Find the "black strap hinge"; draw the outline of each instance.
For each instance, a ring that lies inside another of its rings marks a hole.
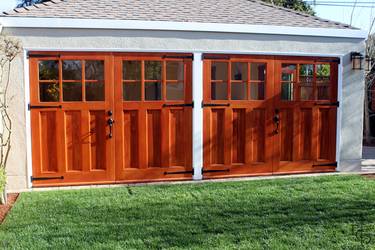
[[[202,102],[201,106],[202,108],[207,107],[229,107],[230,105],[230,103],[218,104],[220,103],[204,103]]]
[[[189,59],[194,60],[194,55],[192,54],[190,55],[165,55],[161,57],[164,59]]]
[[[166,103],[161,106],[165,107],[190,107],[194,108],[194,102],[190,103],[178,104],[168,104]]]
[[[60,176],[48,177],[35,177],[31,176],[31,180],[33,183],[33,181],[48,180],[54,180],[59,179],[63,180],[64,178],[64,176]]]
[[[28,60],[30,58],[42,58],[55,57],[59,58],[62,56],[59,54],[30,54],[30,52],[27,56]]]
[[[229,60],[230,58],[230,56],[228,55],[214,54],[216,55],[208,54],[203,54],[202,56],[202,60]]]
[[[224,172],[228,172],[230,171],[229,167],[228,169],[212,169],[206,170],[202,169],[202,174],[205,173],[211,173]]]
[[[341,103],[337,102],[334,102],[330,103],[315,103],[316,106],[330,106],[339,107],[339,104]]]
[[[164,175],[171,175],[186,174],[192,174],[192,175],[194,174],[194,170],[190,170],[188,171],[183,171],[169,172],[164,172]]]
[[[318,163],[311,165],[314,167],[321,167],[328,166],[326,167],[330,166],[334,166],[337,167],[338,163],[336,162],[333,162],[329,163]]]
[[[62,105],[44,105],[46,106],[40,105],[30,105],[30,103],[28,106],[28,110],[35,109],[41,109],[56,108],[61,109],[62,107]]]

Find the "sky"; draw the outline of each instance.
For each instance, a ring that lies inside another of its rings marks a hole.
[[[315,1],[318,4],[326,4],[324,5],[318,5],[313,7],[316,12],[317,16],[327,19],[349,24],[350,23],[352,8],[356,0],[303,0],[310,3]],[[357,0],[357,6],[368,6],[367,8],[363,7],[356,7],[353,14],[352,25],[362,29],[368,31],[371,23],[375,16],[375,0]],[[0,11],[8,10],[13,8],[16,4],[17,0],[0,0]],[[351,7],[335,6],[326,6],[333,4],[346,5]],[[375,28],[374,28],[372,32],[375,32]]]

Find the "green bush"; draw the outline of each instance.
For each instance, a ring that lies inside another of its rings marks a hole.
[[[6,183],[6,175],[5,168],[1,167],[0,168],[0,194],[2,193],[5,187]]]

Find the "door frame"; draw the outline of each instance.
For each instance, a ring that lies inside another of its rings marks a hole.
[[[343,63],[345,54],[329,53],[286,52],[284,51],[264,51],[242,50],[198,50],[170,49],[127,49],[115,47],[109,48],[98,47],[86,48],[67,48],[45,47],[37,47],[27,46],[23,48],[23,58],[24,98],[25,119],[26,155],[26,177],[27,189],[32,189],[32,184],[31,180],[32,172],[32,158],[31,135],[31,123],[30,112],[28,112],[28,106],[30,102],[30,88],[29,65],[28,53],[33,52],[88,52],[120,52],[124,53],[131,52],[143,52],[152,53],[156,52],[163,53],[191,53],[194,55],[193,67],[193,81],[192,85],[193,91],[193,101],[199,100],[203,95],[203,88],[197,88],[196,84],[202,84],[203,80],[202,76],[196,74],[195,65],[203,64],[201,57],[203,53],[220,54],[253,55],[260,55],[269,56],[273,55],[298,57],[302,56],[309,57],[318,57],[339,58],[338,69],[337,98],[338,102],[342,103],[342,98],[343,76],[344,67]],[[336,160],[338,164],[337,170],[340,170],[341,135],[342,106],[337,108],[336,141]],[[200,152],[196,152],[193,149],[193,164],[194,174],[193,179],[198,180],[202,179],[202,175],[200,173],[202,166],[199,162],[203,161],[203,147]],[[203,123],[201,122],[202,118],[196,120],[195,116],[204,112],[198,112],[193,110],[193,135],[195,130],[202,131]],[[193,147],[203,143],[198,140],[193,140]],[[195,124],[194,120],[201,123],[202,124]],[[199,61],[199,64],[195,63],[195,61]]]

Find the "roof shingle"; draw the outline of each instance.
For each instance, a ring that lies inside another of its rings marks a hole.
[[[0,16],[17,17],[60,18],[95,19],[129,20],[156,21],[190,22],[260,25],[291,26],[296,27],[322,28],[353,29],[351,26],[323,19],[313,16],[265,3],[258,0],[191,0],[187,1],[173,0],[107,0],[103,1],[91,0],[53,0],[47,2],[24,8],[18,8],[4,13]]]

